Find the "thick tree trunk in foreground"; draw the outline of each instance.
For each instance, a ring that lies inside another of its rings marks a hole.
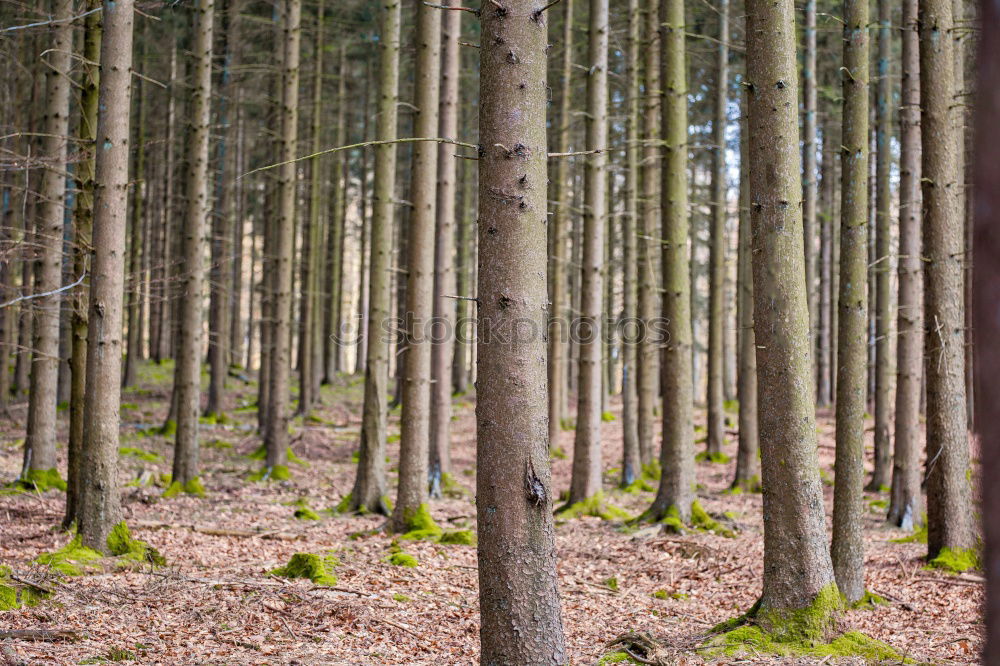
[[[958,144],[955,121],[958,111],[953,104],[954,42],[948,38],[953,28],[951,0],[920,0],[920,51],[923,223],[923,250],[925,311],[924,324],[926,389],[926,473],[929,557],[934,558],[944,549],[957,552],[972,548],[975,543],[972,526],[971,483],[968,477],[970,459],[965,400],[964,351],[965,336],[962,292],[964,256],[963,216],[959,204]]]
[[[102,13],[103,31],[97,135],[93,241],[93,262],[91,268],[88,345],[81,494],[79,500],[79,530],[84,546],[108,553],[108,535],[121,518],[118,478],[118,450],[119,446],[123,301],[129,173],[129,100],[131,84],[133,13],[133,0],[105,0]]]
[[[441,497],[442,475],[451,474],[450,440],[451,430],[451,367],[453,362],[455,307],[455,273],[453,264],[455,251],[454,233],[456,209],[456,189],[457,161],[454,145],[440,144],[438,148],[437,217],[434,257],[433,296],[433,315],[435,324],[431,332],[432,336],[429,482],[432,496]],[[458,139],[459,69],[459,41],[462,11],[445,11],[442,17],[440,107],[438,137]]]
[[[604,244],[607,204],[606,151],[587,158],[585,169],[584,229],[582,242],[581,279],[579,390],[571,485],[568,504],[579,502],[601,491],[601,450],[603,318],[603,294]],[[607,81],[608,59],[608,0],[590,0],[589,48],[588,57],[586,150],[606,150],[608,138],[608,90]]]
[[[661,39],[662,124],[664,145],[661,177],[663,318],[668,338],[662,344],[661,389],[663,393],[663,435],[660,459],[662,473],[658,493],[648,513],[653,520],[662,519],[673,506],[683,522],[689,521],[694,481],[692,346],[689,245],[687,111],[684,0],[666,0],[663,4]]]
[[[708,338],[707,428],[707,453],[721,455],[725,437],[724,393],[725,333],[724,326],[726,266],[726,221],[728,213],[726,178],[726,135],[728,104],[728,50],[729,28],[729,0],[721,0],[718,7],[719,17],[719,29],[717,50],[715,98],[712,125],[712,209],[710,243],[710,276]]]
[[[388,333],[381,327],[390,318],[393,221],[394,217],[394,191],[396,164],[396,144],[375,146],[374,197],[371,222],[369,277],[370,287],[368,309],[369,335],[367,344],[364,393],[358,467],[349,505],[351,511],[370,511],[388,515],[390,509],[385,499],[386,487],[384,459],[386,442],[389,357]],[[380,19],[378,101],[375,140],[392,142],[397,136],[401,1],[395,0],[384,5]]]
[[[546,202],[546,17],[534,0],[504,0],[504,13],[486,2],[482,17],[484,35],[497,35],[499,39],[484,39],[480,53],[480,137],[485,149],[480,158],[479,285],[479,372],[477,380],[477,493],[481,664],[562,664],[567,662],[557,585],[546,413],[546,361],[544,337],[495,335],[509,329],[503,322],[530,321],[535,331],[544,330],[548,310],[545,277],[547,261]],[[515,157],[509,153],[512,146],[521,147]]]
[[[637,426],[640,455],[643,466],[651,464],[657,456],[654,445],[656,408],[659,402],[660,346],[662,342],[653,331],[653,323],[659,314],[660,299],[658,288],[662,252],[659,247],[660,227],[660,210],[658,198],[660,179],[660,149],[658,145],[661,95],[660,87],[659,0],[644,0],[644,94],[642,120],[643,156],[641,167],[642,189],[639,245],[638,254],[639,285],[638,290],[638,316],[642,324],[643,335],[638,348],[637,373],[638,405]]]
[[[909,531],[923,522],[922,468],[920,460],[921,447],[920,410],[923,369],[923,322],[921,240],[920,157],[920,113],[919,38],[917,19],[918,0],[904,0],[902,23],[902,67],[901,102],[899,115],[900,135],[899,226],[897,376],[895,403],[895,433],[891,496],[888,521]]]
[[[52,292],[62,285],[62,266],[63,234],[65,210],[66,178],[62,170],[66,162],[68,125],[71,80],[69,75],[73,50],[73,31],[69,19],[73,13],[73,0],[52,0],[52,17],[57,20],[52,29],[52,37],[46,58],[47,65],[44,134],[42,141],[42,155],[48,167],[43,170],[38,211],[33,241],[36,247],[34,291],[37,295]],[[34,320],[27,427],[22,478],[26,483],[32,483],[35,476],[56,469],[56,435],[57,379],[59,364],[59,318],[61,293],[35,297],[31,304]]]
[[[836,401],[836,478],[833,520],[832,556],[838,587],[849,604],[858,601],[864,593],[864,548],[862,528],[864,469],[864,417],[866,409],[867,310],[868,224],[868,36],[868,0],[845,0],[843,38],[844,44],[842,78],[843,90],[843,131],[841,144],[842,184],[841,237],[838,331],[838,370]]]
[[[792,0],[747,0],[750,204],[753,239],[754,306],[755,330],[769,342],[757,348],[759,394],[768,398],[759,408],[764,524],[764,578],[760,609],[777,613],[779,619],[837,593],[826,539],[822,489],[819,478],[809,341],[809,327],[801,228],[801,175],[799,164],[794,10]],[[818,626],[831,619],[821,614]]]
[[[291,304],[294,222],[296,199],[296,164],[291,162],[297,155],[298,117],[298,96],[301,26],[301,0],[285,0],[283,12],[283,67],[281,119],[281,161],[285,163],[279,169],[278,200],[278,220],[274,236],[274,263],[271,343],[268,402],[269,406],[265,430],[266,468],[271,475],[282,476],[287,475],[291,337]]]
[[[198,420],[201,394],[202,314],[204,279],[204,242],[207,219],[210,211],[208,168],[210,128],[211,77],[214,13],[214,0],[200,0],[196,7],[194,89],[192,93],[192,103],[187,192],[187,203],[182,240],[182,279],[178,304],[181,322],[174,384],[177,397],[177,425],[172,476],[172,483],[185,490],[194,490],[199,468]]]

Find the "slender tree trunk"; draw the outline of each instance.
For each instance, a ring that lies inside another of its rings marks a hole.
[[[926,439],[927,457],[926,472],[929,558],[934,558],[945,549],[956,552],[971,549],[974,544],[969,467],[969,448],[965,399],[964,355],[965,327],[962,298],[964,241],[961,211],[957,194],[959,173],[956,119],[957,111],[954,107],[954,41],[948,38],[953,28],[951,0],[920,0],[920,41],[923,225],[923,249],[925,313],[924,324],[927,416]]]
[[[832,403],[831,360],[832,316],[831,309],[833,286],[833,216],[836,164],[833,123],[828,120],[824,123],[822,151],[822,193],[823,207],[819,216],[820,234],[819,299],[817,321],[817,347],[816,362],[817,376],[816,403],[817,407],[829,407]]]
[[[103,38],[101,48],[99,107],[96,135],[101,144],[96,152],[95,193],[93,227],[93,262],[91,268],[88,344],[81,493],[79,497],[79,530],[84,546],[108,553],[108,535],[121,518],[118,473],[122,347],[122,329],[129,171],[129,118],[132,58],[132,38],[134,9],[132,0],[105,0],[103,4]]]
[[[656,339],[653,329],[654,320],[659,316],[659,302],[658,283],[661,265],[659,207],[660,166],[659,129],[661,92],[660,87],[660,35],[659,14],[660,0],[644,0],[645,17],[644,28],[645,45],[643,61],[644,75],[644,94],[642,122],[643,154],[641,169],[642,187],[639,254],[638,316],[642,324],[643,335],[638,349],[637,372],[638,403],[637,428],[641,462],[645,465],[651,464],[656,457],[654,446],[656,408],[659,400],[660,341]]]
[[[868,216],[867,188],[868,178],[868,0],[844,0],[843,107],[843,131],[841,145],[842,181],[841,240],[838,333],[838,372],[836,402],[836,478],[834,506],[832,557],[838,587],[848,603],[857,602],[864,594],[864,548],[862,528],[864,469],[864,419],[866,403],[867,314]]]
[[[899,114],[900,136],[899,224],[897,375],[895,403],[895,447],[893,461],[891,498],[888,521],[909,531],[923,521],[922,470],[920,462],[920,409],[923,368],[923,334],[920,185],[920,102],[918,0],[904,0],[902,22],[902,68],[901,102]]]
[[[160,262],[159,269],[156,274],[158,309],[158,315],[154,324],[157,341],[152,354],[154,362],[159,363],[172,356],[173,341],[170,314],[174,287],[171,281],[173,274],[173,243],[175,224],[173,217],[174,203],[174,150],[175,137],[177,66],[177,49],[176,38],[171,35],[171,40],[169,85],[167,97],[164,172],[163,222],[162,237],[162,255],[157,258]]]
[[[340,368],[340,357],[341,353],[340,334],[341,305],[343,297],[342,273],[345,219],[343,214],[347,183],[344,174],[345,155],[343,151],[333,154],[332,173],[333,193],[329,215],[329,230],[327,250],[327,287],[325,308],[324,369],[324,383],[333,383]],[[346,144],[347,105],[346,80],[347,76],[345,48],[342,43],[338,60],[339,71],[337,101],[337,125],[335,141],[337,146]]]
[[[549,447],[557,445],[568,401],[567,390],[568,341],[571,322],[575,315],[570,311],[566,285],[569,271],[575,270],[576,263],[566,267],[569,225],[571,218],[569,213],[570,193],[569,160],[559,159],[554,166],[553,191],[552,199],[554,207],[550,225],[552,251],[549,263],[549,283],[551,287],[552,313],[548,330],[548,401]],[[562,52],[559,109],[556,118],[556,152],[570,152],[571,120],[574,0],[563,0],[563,15]]]
[[[198,492],[199,453],[198,422],[201,391],[200,375],[202,355],[202,313],[204,282],[204,259],[206,224],[210,210],[208,160],[210,129],[211,73],[213,41],[214,0],[199,0],[196,7],[194,88],[192,94],[192,107],[187,189],[187,203],[182,240],[182,276],[179,301],[180,321],[176,368],[174,381],[177,399],[177,427],[171,484],[178,484],[184,492]]]
[[[567,661],[558,596],[546,416],[546,375],[544,342],[541,336],[484,335],[480,343],[477,410],[477,487],[481,662],[485,664],[562,664]],[[482,33],[499,39],[484,39],[480,53],[480,140],[486,148],[480,158],[479,311],[480,331],[503,330],[504,322],[530,321],[537,332],[545,325],[547,314],[545,273],[547,261],[546,218],[546,17],[532,0],[505,0],[503,13],[488,3],[483,6]],[[601,17],[606,44],[607,0],[594,0],[591,11]],[[521,147],[512,159],[513,146]]]
[[[623,462],[622,466],[621,487],[629,486],[641,473],[641,457],[638,438],[636,372],[638,339],[641,328],[636,325],[637,313],[638,241],[637,218],[638,214],[639,158],[642,149],[639,143],[639,62],[641,14],[639,8],[639,0],[629,0],[625,95],[626,103],[625,180],[625,207],[622,225],[623,245],[623,281],[624,291],[622,324],[619,328],[623,354],[622,391]]]
[[[811,347],[815,348],[816,332],[818,317],[818,306],[815,288],[817,275],[816,249],[817,223],[817,166],[816,162],[817,132],[817,60],[816,0],[806,0],[804,16],[804,31],[805,45],[802,74],[804,117],[803,122],[803,225],[805,256],[806,289],[810,320]]]
[[[54,24],[47,56],[45,136],[42,141],[42,155],[48,164],[42,174],[40,201],[33,240],[38,250],[33,292],[39,294],[32,302],[33,322],[33,346],[26,436],[22,480],[32,484],[36,477],[45,473],[56,475],[56,429],[57,379],[59,363],[59,317],[61,294],[50,294],[61,286],[63,237],[66,189],[66,179],[62,171],[66,161],[69,106],[71,80],[69,76],[73,43],[70,19],[73,13],[73,0],[52,0],[52,17],[60,22]]]
[[[794,10],[792,0],[747,0],[750,207],[751,211],[755,331],[767,336],[767,344],[757,346],[758,394],[767,398],[758,407],[763,487],[770,489],[763,497],[764,533],[764,579],[760,608],[772,622],[780,624],[798,610],[837,598],[824,521],[822,486],[819,478],[809,341],[809,328],[800,201],[802,195],[799,156]],[[814,629],[821,633],[830,626],[832,605],[821,604]]]
[[[358,468],[349,504],[350,511],[364,512],[368,511],[388,515],[384,459],[386,443],[389,354],[388,333],[383,327],[390,317],[392,295],[391,290],[392,248],[397,147],[389,143],[375,146],[374,198],[371,222],[368,317],[370,334],[368,340]],[[397,139],[401,0],[384,2],[380,19],[378,101],[376,120],[376,140],[388,142]]]
[[[273,326],[271,344],[267,422],[265,428],[266,462],[267,473],[279,477],[287,475],[287,461],[290,383],[292,275],[294,223],[296,196],[296,165],[292,161],[297,155],[298,117],[298,93],[301,29],[301,0],[285,0],[283,7],[283,63],[281,121],[281,160],[284,164],[279,169],[278,198],[278,220],[274,235],[274,289],[272,307]]]
[[[725,159],[728,97],[729,0],[720,0],[718,5],[719,19],[719,32],[717,50],[715,104],[712,123],[712,184],[710,256],[710,272],[708,358],[707,421],[707,450],[710,455],[721,455],[725,439],[724,390],[724,304],[726,273],[726,246],[727,196]]]
[[[244,274],[244,241],[246,212],[244,186],[242,181],[233,181],[233,194],[235,207],[231,243],[233,264],[230,280],[231,288],[229,295],[230,302],[229,307],[230,320],[229,329],[230,339],[227,347],[229,354],[228,363],[232,366],[244,366],[243,356],[244,330],[242,324],[242,307]],[[245,139],[241,88],[237,87],[234,92],[234,110],[236,118],[235,147],[236,152],[235,171],[241,174],[245,172]]]
[[[359,230],[360,250],[358,279],[359,283],[359,296],[356,313],[356,319],[358,323],[358,339],[356,350],[354,375],[364,375],[366,367],[367,344],[369,335],[367,314],[370,284],[367,278],[370,237],[370,223],[368,185],[369,164],[368,150],[362,149],[360,155],[359,204]],[[369,120],[372,115],[370,107],[370,86],[365,86],[362,115],[363,119],[363,140],[369,140]],[[372,80],[372,70],[371,59],[367,59],[363,68],[364,74],[368,80]]]
[[[460,166],[462,173],[461,208],[458,220],[456,271],[457,284],[455,293],[461,298],[457,299],[454,354],[452,368],[452,384],[454,392],[462,396],[468,389],[468,370],[473,330],[467,298],[473,297],[470,291],[473,287],[471,279],[471,265],[474,255],[471,247],[475,242],[475,200],[473,191],[475,184],[473,171],[474,167],[471,160],[463,160]],[[564,375],[554,379],[565,381]]]
[[[433,315],[434,253],[438,143],[420,142],[414,145],[410,197],[413,207],[409,223],[406,304],[403,326],[406,334],[405,373],[402,392],[402,410],[400,420],[400,457],[398,495],[391,522],[393,530],[405,532],[412,529],[414,518],[426,502],[428,495],[428,451],[430,435],[431,369],[431,347],[428,328]],[[438,130],[441,10],[421,4],[417,7],[415,90],[415,135],[421,137],[433,137]]]
[[[587,126],[586,149],[603,151],[586,160],[583,243],[581,266],[580,348],[578,402],[571,485],[568,504],[577,503],[601,492],[601,424],[602,410],[603,286],[605,219],[607,208],[606,150],[608,142],[608,87],[607,83],[609,26],[608,21],[608,0],[590,0],[587,96]]]
[[[440,497],[442,475],[451,473],[450,439],[451,405],[451,368],[453,361],[454,300],[455,284],[453,257],[455,253],[454,234],[455,223],[456,161],[454,145],[440,144],[438,150],[437,212],[433,284],[433,313],[431,375],[431,409],[429,467],[429,483],[432,497]],[[442,17],[440,105],[438,136],[457,140],[459,92],[459,41],[462,11],[445,11]]]
[[[662,473],[657,495],[646,516],[658,521],[673,509],[683,522],[689,522],[695,477],[694,469],[691,298],[689,257],[687,107],[684,0],[667,0],[662,4],[661,59],[663,150],[661,197],[662,216],[663,306],[662,313],[667,339],[659,342],[664,345],[661,358],[661,389],[663,393],[663,437],[660,458]]]
[[[126,352],[123,386],[131,386],[135,384],[141,353],[141,333],[140,314],[142,265],[144,206],[147,195],[145,178],[146,166],[146,93],[143,80],[136,77],[134,84],[137,110],[136,115],[137,120],[135,135],[131,217],[126,299],[127,327]],[[137,58],[140,70],[145,67],[146,31],[142,30],[139,41]]]

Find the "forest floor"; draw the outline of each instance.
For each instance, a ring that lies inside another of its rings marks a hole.
[[[34,607],[0,613],[0,630],[55,629],[75,631],[75,641],[2,641],[0,662],[73,664],[112,661],[169,664],[478,664],[478,603],[475,547],[416,541],[399,544],[420,563],[414,568],[388,564],[394,537],[377,531],[385,519],[327,514],[352,487],[363,380],[346,376],[336,387],[325,387],[315,423],[294,422],[293,451],[304,463],[293,464],[290,482],[252,483],[246,478],[262,464],[248,457],[261,443],[253,428],[256,385],[232,379],[226,414],[233,423],[201,425],[204,499],[182,496],[163,500],[155,481],[170,470],[170,438],[144,433],[164,422],[170,381],[169,366],[144,365],[139,386],[125,392],[121,446],[139,450],[121,457],[122,486],[145,474],[154,484],[123,488],[123,510],[134,535],[154,545],[168,559],[165,567],[108,568],[88,575],[58,579],[32,559],[67,544],[69,537],[58,529],[65,497],[57,491],[0,497],[0,562],[13,568],[15,575],[52,587],[55,596]],[[657,529],[629,530],[619,523],[588,517],[557,523],[558,568],[567,646],[573,665],[596,664],[612,639],[629,630],[647,631],[663,644],[670,662],[680,664],[718,663],[698,649],[712,625],[748,610],[760,592],[763,547],[760,494],[726,494],[735,464],[698,463],[699,501],[712,514],[731,512],[727,522],[738,530],[734,538],[708,533],[669,535]],[[982,578],[924,570],[924,544],[892,542],[907,535],[883,524],[887,494],[866,494],[867,586],[892,602],[847,613],[842,624],[884,641],[916,661],[943,664],[978,662],[982,641]],[[474,528],[475,420],[471,398],[458,397],[453,422],[453,475],[463,489],[431,506],[435,519],[445,527]],[[297,552],[336,555],[336,588],[268,575]],[[20,469],[26,408],[22,404],[0,423],[0,482],[12,481]],[[833,427],[830,413],[820,413],[820,450],[828,515],[832,507]],[[614,490],[618,473],[607,473],[605,487],[610,500],[635,516],[651,502],[653,492],[629,494]],[[604,423],[604,469],[618,469],[621,455],[620,422]],[[553,476],[557,492],[569,487],[570,459],[555,458]],[[820,661],[749,654],[738,663],[815,663]],[[398,410],[391,418],[389,458],[398,459]],[[296,520],[293,512],[306,505],[320,514],[320,520]],[[560,446],[572,451],[572,432],[563,432]],[[726,452],[735,459],[735,436],[730,436]],[[65,446],[61,447],[60,469],[65,469]]]

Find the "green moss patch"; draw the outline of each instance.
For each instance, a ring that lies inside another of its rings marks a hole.
[[[567,432],[575,430],[575,420],[570,418],[561,418],[560,421],[560,430]]]
[[[340,564],[338,559],[331,555],[322,556],[309,553],[294,553],[287,565],[272,570],[267,573],[286,578],[305,578],[317,585],[336,585],[338,579],[332,570]]]
[[[176,434],[177,426],[176,421],[172,419],[168,419],[162,426],[153,429],[153,434],[170,437]]]
[[[409,540],[436,540],[442,535],[442,530],[431,517],[428,506],[425,502],[415,509],[408,510],[404,515],[405,532],[400,537]]]
[[[120,557],[125,560],[129,560],[140,563],[150,563],[161,566],[166,564],[165,558],[153,547],[144,541],[133,539],[125,522],[123,521],[113,527],[111,532],[107,538],[107,544],[108,550],[112,555]]]
[[[615,416],[612,412],[608,411],[603,411],[600,419],[604,422],[612,422],[616,420]]]
[[[623,663],[628,664],[638,664],[640,663],[631,658],[625,651],[616,651],[614,652],[608,653],[602,656],[597,663],[598,666],[603,666],[607,664]]]
[[[23,607],[29,607],[37,605],[41,601],[51,597],[51,592],[39,587],[13,580],[12,576],[13,572],[9,567],[0,565],[0,611],[13,610]]]
[[[627,521],[632,518],[624,509],[610,504],[602,493],[598,492],[594,495],[562,509],[556,515],[557,519],[567,520],[587,516],[597,517],[609,521]]]
[[[450,545],[464,545],[473,546],[477,544],[477,538],[475,533],[470,530],[445,530],[438,539],[438,543]]]
[[[220,439],[216,438],[208,441],[203,445],[205,448],[218,449],[233,449],[233,444],[227,441]]]
[[[412,555],[400,551],[390,554],[386,559],[387,562],[395,566],[410,567],[417,567],[419,564],[418,560]]]
[[[724,527],[709,515],[702,507],[698,501],[693,501],[691,507],[691,516],[692,526],[703,531],[708,531],[729,538],[736,537],[733,531]]]
[[[730,462],[731,458],[727,454],[720,452],[711,452],[703,451],[696,454],[695,458],[697,462],[703,462],[717,464],[725,464]]]
[[[629,484],[619,489],[621,492],[629,494],[636,494],[640,492],[655,492],[656,488],[646,479],[641,477],[636,479]]]
[[[172,481],[162,495],[163,499],[169,499],[184,494],[202,498],[206,497],[206,491],[199,477],[195,477],[183,485],[180,481]]]
[[[296,455],[290,445],[286,449],[287,460],[291,463],[300,465],[305,467],[309,466],[308,462]],[[253,460],[266,460],[267,454],[266,445],[261,445],[246,457]]]
[[[454,476],[448,473],[441,474],[441,489],[444,496],[454,499],[463,499],[469,495],[469,491],[455,480]]]
[[[851,605],[852,608],[857,609],[869,609],[883,605],[888,605],[889,603],[885,598],[868,590],[867,589],[861,599]]]
[[[144,450],[134,447],[119,447],[119,454],[121,456],[131,457],[148,462],[161,462],[164,460],[163,456],[156,453],[144,451]]]
[[[976,549],[972,549],[958,550],[945,547],[938,554],[938,555],[929,561],[927,568],[932,569],[938,569],[953,573],[960,573],[975,569],[979,569],[981,565],[979,553]]]
[[[67,487],[66,482],[60,475],[57,469],[53,468],[44,470],[32,469],[12,484],[12,489],[44,493],[50,490],[57,490],[65,492]]]
[[[399,593],[393,593],[393,599],[398,602],[404,603],[409,602],[413,599],[403,594]]]
[[[306,520],[317,521],[321,519],[320,515],[306,505],[295,510],[294,514],[294,518],[302,520]]]
[[[738,628],[712,640],[708,645],[711,649],[707,651],[710,656],[725,656],[770,654],[780,656],[825,658],[838,657],[860,657],[869,663],[913,663],[912,659],[906,659],[893,648],[887,644],[854,631],[843,634],[830,642],[788,641],[777,640],[774,636],[763,631],[760,627],[747,625]]]
[[[247,479],[252,482],[277,481],[288,481],[291,477],[289,469],[286,465],[276,465],[272,467],[266,466],[256,472],[251,473]]]
[[[47,566],[63,575],[74,576],[82,575],[93,568],[93,563],[103,558],[103,554],[92,549],[82,546],[82,539],[81,535],[76,535],[71,541],[61,548],[51,553],[43,553],[36,557],[33,562],[40,565]]]
[[[892,540],[893,543],[921,543],[926,544],[928,540],[928,533],[926,523],[926,519],[922,524],[917,527],[910,535],[897,539]]]
[[[657,459],[652,462],[642,465],[642,477],[650,481],[659,481],[662,475],[662,471],[660,463]]]
[[[552,459],[558,459],[562,460],[567,459],[568,456],[563,448],[559,446],[550,447],[549,454]]]

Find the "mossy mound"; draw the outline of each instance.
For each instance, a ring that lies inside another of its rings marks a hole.
[[[152,434],[160,435],[169,437],[175,435],[177,430],[177,426],[176,421],[172,419],[168,419],[162,426],[152,429]]]
[[[840,657],[861,657],[867,663],[914,663],[912,659],[905,658],[889,645],[856,631],[845,633],[829,642],[791,641],[782,641],[763,631],[760,627],[747,625],[737,628],[710,641],[708,645],[711,649],[706,651],[709,656],[727,656],[768,654],[787,657],[835,658]]]
[[[981,568],[979,552],[975,549],[953,549],[945,547],[939,552],[937,556],[929,560],[927,567],[929,569],[937,569],[952,573],[960,573]]]
[[[320,515],[307,506],[296,509],[293,515],[295,519],[317,521],[321,519]]]
[[[728,538],[735,538],[735,533],[731,530],[724,527],[709,515],[703,508],[698,501],[693,501],[691,507],[691,523],[693,527],[702,531],[709,531]]]
[[[222,412],[213,412],[215,413],[206,414],[200,417],[199,418],[199,423],[207,425],[227,425],[235,423],[235,421]]]
[[[602,422],[612,422],[616,420],[615,416],[612,412],[608,411],[603,411],[601,417]]]
[[[662,471],[660,463],[657,459],[652,462],[642,465],[642,477],[650,481],[659,481],[662,475]]]
[[[868,590],[867,589],[861,599],[851,605],[852,608],[857,609],[869,609],[883,605],[888,605],[889,603],[885,598]]]
[[[636,479],[629,484],[619,489],[622,493],[635,494],[641,492],[655,492],[656,488],[645,478],[640,477]]]
[[[205,448],[218,449],[233,449],[233,444],[227,441],[220,439],[216,438],[208,441],[203,445]]]
[[[286,465],[278,465],[271,467],[266,466],[256,472],[251,473],[247,479],[252,482],[277,481],[288,481],[291,477],[289,469]]]
[[[891,540],[894,543],[921,543],[926,544],[928,540],[928,533],[925,519],[925,521],[916,528],[912,533],[905,537]]]
[[[0,611],[13,610],[37,605],[41,601],[50,597],[52,593],[39,587],[13,580],[12,576],[13,572],[9,567],[0,565]]]
[[[115,525],[107,538],[107,545],[110,553],[123,559],[139,563],[150,563],[161,566],[166,564],[166,559],[153,547],[144,541],[133,539],[125,522],[123,521]]]
[[[309,553],[294,553],[287,565],[272,570],[267,573],[286,578],[305,578],[317,585],[334,586],[337,582],[337,578],[333,571],[340,563],[338,559],[331,555],[322,556]]]
[[[183,484],[179,481],[172,481],[162,495],[163,499],[169,499],[177,496],[183,493],[184,494],[202,498],[206,497],[206,491],[199,477],[196,477]]]
[[[286,449],[286,454],[287,460],[291,463],[300,465],[305,467],[309,466],[308,462],[297,456],[292,449],[290,445]],[[266,445],[261,445],[246,457],[252,460],[266,460],[267,454]]]
[[[698,462],[704,462],[716,464],[725,464],[730,462],[731,458],[727,454],[720,452],[711,452],[703,451],[696,454],[695,459]]]
[[[57,469],[51,468],[52,469],[41,470],[33,469],[29,470],[20,478],[15,481],[11,485],[11,489],[18,490],[43,493],[53,489],[60,491],[65,492],[67,487],[66,481],[61,477]]]
[[[561,418],[560,421],[560,430],[565,432],[574,431],[576,426],[575,423],[575,419],[569,418]]]
[[[413,600],[409,597],[400,593],[393,593],[393,599],[398,602],[405,603]]]
[[[632,518],[625,510],[609,503],[603,493],[599,492],[594,495],[571,505],[562,508],[556,513],[556,518],[563,520],[568,520],[586,516],[598,517],[603,520],[614,521],[628,521]]]
[[[47,566],[63,575],[74,576],[82,575],[93,568],[91,564],[103,558],[103,554],[92,549],[82,546],[82,539],[81,535],[76,535],[71,541],[61,548],[51,553],[42,553],[35,558],[33,562],[40,565]]]
[[[446,530],[439,537],[438,542],[442,544],[453,545],[464,545],[473,546],[477,544],[477,538],[475,533],[470,530]]]
[[[615,651],[602,656],[597,663],[597,666],[603,666],[607,664],[623,663],[628,664],[640,664],[641,662],[636,661],[627,653],[623,651]]]
[[[758,475],[754,475],[747,479],[734,481],[732,485],[727,489],[723,491],[726,494],[737,495],[745,492],[756,493],[762,492],[762,485]]]
[[[401,534],[401,538],[409,540],[436,540],[442,535],[442,530],[431,517],[428,506],[425,502],[415,509],[408,510],[404,515],[404,519],[405,531]]]
[[[395,566],[400,566],[413,568],[418,566],[419,564],[418,560],[413,556],[401,551],[392,553],[386,558],[387,562]]]
[[[134,447],[119,447],[119,454],[121,456],[131,457],[148,462],[161,462],[164,460],[163,456],[156,453],[144,451],[144,450]]]

